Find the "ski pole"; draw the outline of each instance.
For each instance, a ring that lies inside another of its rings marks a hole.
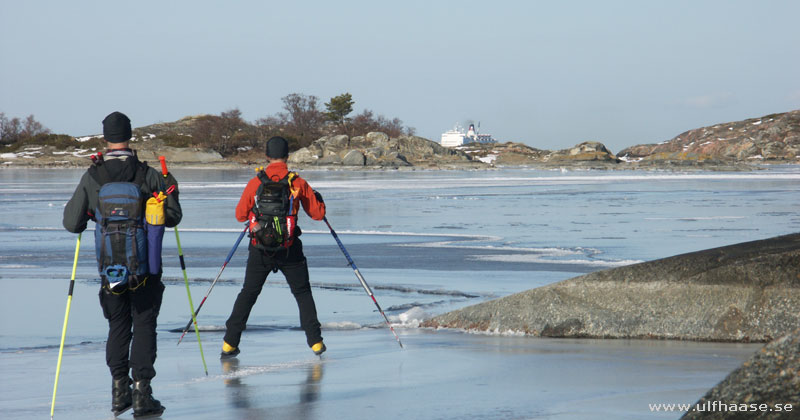
[[[77,265],[79,254],[81,237],[82,233],[78,233],[73,265],[68,294],[65,316],[62,331],[62,335],[60,343],[59,352],[55,377],[51,407],[51,420],[53,419],[56,396],[61,365],[66,334],[72,299]]]
[[[204,357],[202,345],[198,327],[196,320],[188,279],[185,266],[185,262],[180,241],[178,229],[176,225],[174,228],[180,263],[185,283],[190,310],[194,323],[194,327],[203,364],[206,376],[208,376],[208,371],[206,362]],[[168,172],[164,156],[159,156],[162,170],[162,174],[166,179]]]
[[[194,312],[193,317],[186,325],[183,330],[180,338],[178,341],[178,346],[190,327],[193,321],[195,321],[198,314],[215,285],[224,270],[241,242],[244,236],[248,229],[247,223],[245,227],[240,234],[234,246],[230,251],[225,261],[201,302],[197,308]]]
[[[323,220],[327,225],[333,237],[346,258],[349,264],[352,268],[356,276],[361,283],[362,286],[366,292],[372,299],[397,341],[402,349],[403,345],[399,337],[393,328],[387,317],[377,301],[372,291],[342,243],[325,216]]]

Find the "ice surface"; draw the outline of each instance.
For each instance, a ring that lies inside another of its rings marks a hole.
[[[329,218],[406,347],[402,351],[323,224],[301,215],[302,241],[309,260],[311,281],[328,350],[320,360],[307,348],[292,295],[281,274],[270,275],[248,323],[237,362],[221,364],[218,358],[225,322],[242,282],[247,251],[244,245],[235,253],[198,317],[209,376],[204,375],[195,334],[188,334],[180,346],[175,345],[189,313],[173,232],[166,232],[164,245],[165,295],[159,322],[157,376],[153,382],[156,397],[167,407],[164,419],[364,419],[368,418],[463,419],[512,418],[587,419],[677,418],[680,413],[650,413],[648,403],[691,403],[756,350],[760,345],[623,340],[568,340],[521,337],[507,331],[478,334],[418,329],[419,322],[431,316],[600,269],[800,230],[800,168],[786,165],[755,173],[568,172],[531,170],[382,172],[304,171],[302,175],[325,196]],[[83,170],[4,169],[0,174],[0,368],[0,418],[11,419],[45,418],[49,412],[57,356],[76,237],[61,228],[62,210]],[[110,379],[104,360],[106,325],[97,300],[98,284],[90,225],[82,240],[55,415],[56,419],[110,419]],[[233,219],[233,208],[252,171],[176,169],[185,216],[179,230],[195,304],[207,291],[243,226]]]

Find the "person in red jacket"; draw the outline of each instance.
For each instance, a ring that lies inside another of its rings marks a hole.
[[[235,301],[232,311],[227,321],[221,355],[222,359],[234,357],[240,353],[239,345],[242,332],[246,329],[246,322],[269,273],[280,270],[284,275],[298,306],[301,326],[306,335],[307,343],[315,354],[320,355],[326,350],[321,334],[321,330],[310,285],[307,262],[303,252],[299,228],[295,224],[300,205],[313,220],[323,220],[326,209],[321,195],[312,189],[304,179],[289,171],[286,163],[288,156],[288,142],[283,137],[272,137],[267,141],[266,154],[269,165],[248,182],[235,210],[236,219],[241,222],[250,221],[251,229],[251,238],[244,282],[243,286]],[[279,206],[287,209],[275,226],[271,225],[274,216],[262,217],[271,202],[287,203]],[[265,231],[281,233],[279,246],[269,247],[264,236]],[[281,191],[286,191],[288,185],[288,197],[281,197]],[[269,191],[275,192],[269,197]]]

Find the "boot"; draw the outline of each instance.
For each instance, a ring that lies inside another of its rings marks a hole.
[[[324,343],[321,341],[312,346],[311,348],[315,355],[322,356],[320,355],[326,351],[326,347]]]
[[[112,387],[112,411],[116,417],[117,416],[131,408],[132,404],[132,400],[131,379],[126,376],[126,377],[113,380]]]
[[[150,386],[150,380],[138,380],[134,382],[133,391],[133,417],[136,419],[148,417],[156,417],[161,415],[165,409],[158,400],[155,400],[152,396],[152,390]]]
[[[240,352],[240,350],[236,347],[231,346],[231,345],[224,341],[223,342],[222,351],[220,355],[220,359],[224,360],[225,359],[229,359],[237,356]]]

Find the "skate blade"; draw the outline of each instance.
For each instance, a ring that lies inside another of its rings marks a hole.
[[[147,414],[138,416],[134,415],[133,419],[137,420],[148,419],[153,419],[158,418],[162,415],[165,410],[161,410],[160,412]]]
[[[112,412],[114,415],[116,417],[126,412],[132,408],[132,405],[122,410],[116,411],[112,410]]]

